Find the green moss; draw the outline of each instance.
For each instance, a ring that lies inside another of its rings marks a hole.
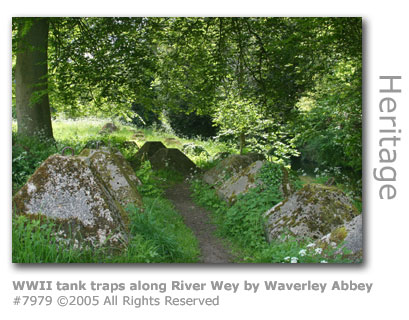
[[[287,208],[288,212],[282,212],[282,206],[288,202],[285,201],[273,211],[268,214],[270,228],[275,237],[278,233],[282,232],[282,222],[290,229],[296,228],[303,225],[306,226],[311,233],[310,237],[317,238],[329,233],[335,228],[354,218],[358,213],[347,197],[339,190],[333,187],[329,187],[321,185],[306,185],[294,195],[297,198],[292,200],[292,206]],[[274,214],[280,214],[281,217],[274,218]],[[294,234],[294,236],[302,236],[300,235]]]
[[[232,205],[235,201],[236,203],[237,196],[234,191],[230,197],[229,197],[228,201],[229,205]]]
[[[90,149],[86,148],[87,149],[83,149],[79,155],[79,156],[84,157],[89,157],[90,153]]]
[[[331,242],[334,242],[338,244],[344,241],[348,234],[348,232],[344,225],[343,227],[338,228],[331,232],[330,239]]]
[[[107,236],[117,234],[116,228],[120,226],[125,232],[129,232],[129,220],[128,213],[124,210],[122,201],[123,199],[130,200],[137,206],[142,207],[142,201],[135,187],[117,190],[123,195],[119,198],[114,195],[106,197],[94,184],[89,182],[89,174],[83,174],[87,172],[92,173],[99,183],[104,185],[106,190],[111,190],[108,182],[112,179],[109,171],[104,165],[112,161],[116,165],[130,185],[135,184],[126,174],[133,174],[133,172],[120,156],[109,153],[103,151],[99,151],[92,154],[91,158],[100,160],[95,162],[98,168],[90,168],[87,160],[86,162],[84,156],[91,154],[91,150],[86,149],[81,153],[81,157],[64,157],[59,155],[55,155],[48,158],[36,171],[25,186],[17,193],[13,199],[13,204],[16,214],[32,216],[33,218],[38,216],[27,213],[26,205],[32,197],[29,188],[35,187],[35,194],[44,194],[50,192],[46,189],[47,181],[53,181],[53,176],[61,175],[74,178],[73,184],[69,186],[74,194],[85,187],[85,191],[90,193],[91,198],[90,201],[99,203],[101,207],[91,209],[94,223],[90,226],[86,226],[79,220],[73,217],[69,219],[53,219],[58,226],[65,238],[69,236],[74,239],[82,240],[81,243],[86,243],[86,238],[99,237],[100,231],[107,232]],[[100,211],[105,211],[116,212],[120,215],[113,215],[115,222],[110,222],[100,215]]]

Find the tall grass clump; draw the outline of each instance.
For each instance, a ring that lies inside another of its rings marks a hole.
[[[31,219],[25,216],[13,216],[12,223],[12,259],[13,263],[65,263],[88,262],[98,262],[99,253],[87,249],[79,250],[75,248],[74,243],[63,245],[57,241],[58,226],[51,220],[46,221],[37,219]]]
[[[181,216],[173,208],[169,201],[165,199],[155,198],[143,198],[145,210],[140,210],[135,207],[130,210],[131,218],[131,234],[140,236],[147,241],[150,241],[154,246],[154,256],[160,257],[162,262],[183,263],[197,262],[199,255],[198,243],[191,230],[186,227]]]

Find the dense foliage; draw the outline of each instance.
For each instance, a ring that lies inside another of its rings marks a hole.
[[[227,137],[241,150],[258,151],[289,164],[290,157],[299,155],[322,168],[340,167],[352,173],[356,181],[361,174],[361,125],[362,30],[360,18],[153,18],[49,18],[49,73],[48,77],[50,102],[55,115],[64,114],[69,116],[98,115],[132,120],[140,126],[158,121],[163,113],[170,115],[175,132],[182,135],[208,137],[217,133],[209,127],[209,120],[220,128],[219,136]],[[13,53],[16,53],[19,35],[30,28],[30,18],[15,18],[13,22]]]
[[[362,158],[361,129],[362,120],[361,99],[361,79],[355,75],[360,73],[360,62],[355,59],[348,62],[341,63],[331,72],[317,82],[315,88],[298,102],[299,114],[299,121],[294,124],[296,131],[304,131],[298,137],[298,141],[304,148],[306,156],[318,163],[330,165],[334,167],[347,167],[355,171],[357,178],[361,175],[360,171]],[[308,146],[312,152],[307,151]]]
[[[180,136],[191,138],[195,137],[199,137],[208,138],[216,136],[217,132],[216,128],[213,124],[212,117],[209,115],[199,115],[194,112],[187,114],[181,111],[169,110],[166,114],[169,120],[169,124],[175,133]]]

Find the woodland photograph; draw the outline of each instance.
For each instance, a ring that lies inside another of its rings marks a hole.
[[[354,264],[363,262],[362,191],[362,17],[13,17],[12,22],[12,112],[12,263],[189,263],[222,264],[231,263]]]

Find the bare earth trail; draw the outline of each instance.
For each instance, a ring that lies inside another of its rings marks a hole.
[[[165,191],[166,196],[174,205],[177,211],[183,216],[185,224],[191,229],[198,240],[201,253],[201,263],[228,263],[232,262],[232,254],[226,249],[221,240],[214,236],[214,232],[217,228],[210,221],[209,213],[205,209],[198,206],[194,203],[191,197],[191,193],[189,185],[185,182],[174,185]]]

